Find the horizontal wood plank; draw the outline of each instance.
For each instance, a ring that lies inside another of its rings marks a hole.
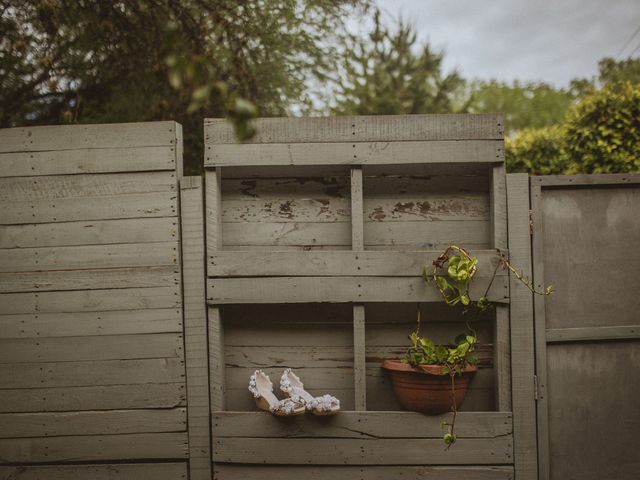
[[[88,197],[98,197],[157,192],[172,192],[177,190],[176,172],[168,171],[159,172],[137,172],[109,174],[65,175],[0,178],[0,201],[23,202],[31,202],[41,200],[50,200],[74,198],[79,199],[84,199]]]
[[[102,311],[94,312],[28,313],[8,315],[0,315],[0,339],[67,337],[79,337],[103,335],[115,335],[152,334],[173,332],[182,333],[182,315],[180,309],[173,308],[155,309],[150,309]]]
[[[351,247],[351,224],[347,222],[285,222],[271,223],[249,222],[247,223],[222,223],[222,239],[224,248],[247,246],[261,247],[266,246],[340,246]]]
[[[315,143],[232,144],[217,145],[212,149],[205,149],[205,167],[253,166],[272,165],[370,165],[393,164],[434,163],[501,163],[505,160],[503,142],[499,140],[471,140],[467,141],[443,140],[426,142],[418,141],[390,142]]]
[[[296,418],[277,418],[264,412],[213,412],[212,423],[216,437],[301,438],[428,438],[440,439],[442,435],[441,423],[450,421],[450,415],[429,416],[411,412],[345,412],[331,418],[307,416]],[[491,438],[512,434],[512,418],[510,413],[500,412],[460,412],[456,420],[456,433],[459,438]]]
[[[111,464],[69,465],[54,465],[38,466],[34,465],[10,466],[0,466],[0,480],[115,480],[164,480],[187,479],[187,462],[170,463],[166,461],[161,463]]]
[[[271,438],[267,441],[260,438],[214,438],[213,447],[213,461],[229,463],[339,465],[343,464],[360,465],[453,465],[508,464],[512,462],[512,439],[509,435],[493,438],[471,439],[460,439],[452,449],[444,450],[442,439],[383,439],[369,438],[353,439]]]
[[[261,118],[256,121],[257,133],[248,143],[329,142],[396,141],[421,140],[459,140],[482,139],[502,139],[504,134],[504,120],[502,114],[417,114],[415,115],[397,115],[317,117],[293,118],[289,117],[275,118]],[[237,143],[233,125],[225,119],[205,119],[205,141],[206,145]]]
[[[575,342],[584,341],[601,341],[631,339],[640,339],[640,325],[632,325],[628,326],[613,326],[591,327],[567,328],[546,329],[546,339],[547,343]]]
[[[144,218],[50,223],[15,225],[0,225],[0,248],[4,249],[38,247],[73,246],[119,244],[148,243],[175,240],[177,233],[177,217],[172,217]]]
[[[462,245],[471,251],[491,248],[491,241],[490,222],[483,220],[471,220],[467,221],[422,221],[400,222],[387,222],[365,221],[364,226],[364,235],[365,247],[390,246],[396,249],[406,246],[413,249],[442,250],[452,243]]]
[[[127,172],[172,171],[176,169],[175,159],[176,155],[174,145],[154,147],[131,147],[96,149],[88,148],[73,150],[43,151],[4,153],[0,153],[0,177],[17,177],[106,173]]]
[[[439,466],[368,466],[364,468],[357,466],[331,466],[259,465],[226,464],[218,463],[213,465],[215,478],[219,480],[263,480],[268,479],[291,480],[307,479],[314,480],[355,479],[364,480],[387,480],[391,479],[414,480],[430,479],[447,480],[513,480],[514,476],[513,467],[507,466],[473,466],[469,467]]]
[[[4,129],[0,129],[0,152],[38,151],[112,148],[157,146],[170,146],[176,144],[176,123],[172,121],[163,121],[159,122],[147,122],[104,124],[72,125],[38,126],[21,127]]]
[[[427,285],[421,277],[344,277],[334,278],[330,281],[323,277],[271,277],[267,278],[210,278],[207,282],[207,300],[209,304],[248,303],[298,303],[321,302],[417,302],[441,301],[440,294],[433,285]],[[488,294],[489,301],[503,303],[508,301],[508,283],[505,277],[497,277]],[[479,279],[471,285],[470,293],[473,299],[483,294],[488,284],[488,278],[484,282]]]
[[[94,312],[124,310],[134,310],[152,308],[181,308],[180,290],[177,285],[170,287],[135,288],[119,289],[84,290],[57,292],[40,292],[0,294],[0,314],[84,312]]]
[[[19,438],[57,436],[88,435],[104,435],[140,433],[175,432],[186,431],[186,407],[169,409],[92,411],[0,414],[0,438]]]
[[[83,410],[146,409],[173,408],[186,405],[185,383],[145,383],[122,385],[40,388],[14,389],[6,389],[0,390],[0,412],[5,413],[30,412],[49,412]]]
[[[120,360],[44,363],[28,363],[0,364],[0,385],[5,389],[57,387],[67,387],[134,384],[145,383],[175,383],[184,381],[184,362],[176,357],[165,359],[150,359]]]
[[[79,246],[0,249],[0,272],[34,272],[39,271],[137,267],[177,265],[179,243],[175,241],[146,243]]]
[[[79,337],[27,338],[0,339],[0,364],[44,362],[64,362],[130,359],[165,358],[184,358],[183,343],[183,337],[181,333],[174,333],[92,336]]]
[[[420,275],[424,266],[429,266],[443,251],[411,251],[395,252],[373,251],[332,251],[262,252],[240,251],[223,251],[212,252],[209,257],[208,275],[212,277],[297,276],[395,276]],[[492,274],[499,259],[495,250],[472,251],[471,253],[479,259],[477,279],[483,273]],[[504,271],[500,268],[499,275],[505,275]]]
[[[66,270],[38,272],[0,273],[0,292],[5,293],[30,292],[35,291],[39,292],[73,290],[115,289],[179,286],[179,271],[177,265],[173,266],[122,268],[112,268],[93,270]]]
[[[605,186],[610,185],[614,186],[624,184],[636,184],[640,183],[640,174],[626,173],[618,174],[591,174],[569,175],[553,175],[531,176],[530,181],[532,185],[537,185],[545,187],[563,187],[597,185]]]
[[[14,202],[3,202],[0,211],[0,223],[9,225],[78,221],[177,216],[177,197],[175,193],[157,192],[146,193],[95,197],[87,197],[81,200],[76,198],[60,198],[49,200],[41,200]]]
[[[32,438],[0,439],[0,463],[40,463],[82,461],[125,460],[138,459],[185,459],[188,454],[186,431],[181,433],[154,433],[111,435],[79,436],[69,436],[42,438]]]

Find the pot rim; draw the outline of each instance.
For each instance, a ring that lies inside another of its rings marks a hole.
[[[382,366],[386,370],[398,372],[402,372],[421,373],[435,375],[448,375],[440,370],[444,367],[441,365],[432,364],[420,365],[419,367],[415,367],[398,359],[384,359]],[[478,369],[477,365],[467,365],[462,371],[462,373],[469,373],[476,372]]]

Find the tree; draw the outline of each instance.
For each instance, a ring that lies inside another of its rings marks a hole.
[[[506,141],[506,160],[509,171],[525,171],[533,174],[576,173],[624,173],[640,171],[640,83],[633,84],[628,82],[611,84],[586,96],[570,110],[561,125],[539,129],[526,129],[520,132],[513,138]]]
[[[284,115],[294,102],[307,102],[306,85],[310,78],[326,76],[337,58],[335,48],[331,48],[330,39],[342,31],[346,14],[355,6],[366,4],[367,0],[253,0],[242,2],[230,0],[124,0],[113,2],[98,0],[3,0],[0,6],[0,127],[37,124],[114,122],[175,119],[185,126],[185,155],[190,172],[197,171],[202,159],[202,117],[228,115],[237,123],[241,137],[253,133],[248,119],[256,114],[255,106],[263,116]]]
[[[500,82],[496,80],[488,81],[474,81],[469,88],[468,112],[475,113],[504,112],[505,116],[505,125],[507,134],[513,134],[517,131],[524,129],[535,129],[560,123],[567,111],[575,101],[575,96],[565,89],[557,89],[545,82],[521,82],[517,80],[512,83]]]
[[[456,94],[465,83],[456,71],[443,76],[442,67],[443,54],[433,51],[429,45],[417,45],[415,32],[411,26],[399,21],[395,31],[391,31],[381,24],[379,10],[374,13],[374,27],[365,39],[350,35],[344,46],[344,60],[338,75],[336,96],[337,100],[331,109],[333,113],[344,115],[390,114],[443,113],[454,111]]]

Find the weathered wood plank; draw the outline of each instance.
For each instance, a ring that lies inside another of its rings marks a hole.
[[[40,200],[51,200],[67,198],[78,198],[111,196],[141,193],[164,192],[171,192],[176,190],[176,173],[169,171],[161,171],[159,172],[135,172],[111,174],[65,175],[0,178],[0,201],[23,202],[34,202]]]
[[[488,221],[473,220],[469,221],[431,221],[393,222],[377,222],[365,221],[364,227],[365,233],[365,248],[377,246],[391,246],[399,250],[402,246],[409,247],[414,250],[442,250],[452,243],[463,245],[470,250],[487,249],[491,248],[491,238],[490,225]]]
[[[167,242],[80,246],[4,249],[0,249],[0,272],[29,272],[57,270],[140,267],[170,265],[177,265],[178,248],[179,244],[176,240]]]
[[[367,167],[365,174],[365,197],[374,198],[382,198],[413,197],[419,199],[425,196],[433,196],[433,198],[449,199],[451,197],[483,197],[487,205],[489,201],[488,193],[490,189],[492,167],[488,166],[482,170],[476,171],[470,167],[461,168],[456,165],[436,165],[418,164],[416,165],[391,165],[387,167],[387,172],[382,172],[377,175],[372,175],[372,170],[378,170],[384,167],[376,166]],[[413,168],[417,171],[405,171],[409,168]]]
[[[46,413],[22,413],[0,414],[0,438],[17,438],[80,435],[109,435],[116,434],[169,432],[186,431],[187,421],[185,407],[169,409],[135,410],[89,411]]]
[[[50,291],[79,290],[106,289],[122,289],[148,287],[179,286],[179,271],[177,266],[161,266],[159,267],[148,267],[120,268],[93,270],[66,270],[40,272],[0,273],[0,292],[13,293],[35,291],[43,292]]]
[[[0,385],[5,389],[57,387],[68,387],[135,384],[144,383],[175,383],[184,381],[184,362],[177,358],[161,359],[119,360],[47,363],[32,363],[0,364]]]
[[[156,409],[167,408],[173,408],[186,405],[185,382],[181,383],[149,383],[122,385],[20,389],[6,389],[0,390],[0,412],[5,413],[30,412],[46,412],[84,410],[141,409],[150,408]]]
[[[360,251],[364,249],[364,207],[363,193],[364,189],[363,184],[363,174],[362,167],[351,167],[351,189],[350,193],[351,201],[350,216],[352,228],[352,249],[356,251]]]
[[[329,282],[323,277],[272,277],[268,278],[223,278],[207,279],[207,301],[211,304],[244,303],[292,303],[325,302],[403,302],[440,301],[439,293],[432,285],[427,285],[421,277],[344,277],[334,278]],[[504,277],[497,277],[487,295],[491,302],[508,302],[508,283]],[[471,285],[470,292],[472,296],[482,295],[488,283],[479,279]]]
[[[214,170],[209,170],[205,172],[205,192],[206,244],[207,252],[212,252],[220,249],[223,244],[223,234],[226,230],[222,228],[222,178],[221,169]]]
[[[504,165],[493,166],[490,197],[491,211],[492,237],[492,247],[502,250],[507,248],[508,239],[507,222],[507,199],[506,184],[505,169]]]
[[[261,412],[217,412],[213,414],[212,421],[219,437],[294,438],[369,438],[373,437],[396,438],[441,438],[442,434],[441,422],[450,420],[450,415],[429,416],[411,412],[350,412],[344,411],[329,420],[308,415],[297,419],[289,418],[277,418]],[[456,433],[459,438],[491,438],[512,434],[512,418],[510,413],[496,412],[460,412],[456,420]]]
[[[635,339],[640,338],[640,325],[633,325],[629,326],[614,326],[592,327],[566,328],[546,329],[546,339],[547,343],[575,342],[578,341],[605,341],[612,340]]]
[[[412,439],[411,443],[404,439],[378,439],[372,438],[350,439],[272,438],[267,441],[257,438],[215,438],[213,445],[213,462],[244,463],[294,464],[338,465],[342,464],[361,465],[421,465],[427,463],[435,465],[476,464],[508,464],[512,462],[512,439],[510,435],[494,438],[472,439],[461,439],[456,443],[456,447],[445,451],[442,447],[442,439]]]
[[[486,194],[437,194],[425,192],[414,197],[396,195],[390,198],[385,198],[380,196],[365,198],[364,203],[364,213],[366,221],[379,222],[428,221],[453,221],[490,220],[490,212],[489,199]]]
[[[82,337],[24,338],[0,339],[0,364],[44,362],[72,362],[76,361],[160,358],[184,358],[182,333],[161,333],[159,334],[150,334],[87,336]]]
[[[55,313],[36,313],[5,315],[0,315],[0,339],[64,337],[79,337],[105,335],[153,334],[174,332],[182,333],[182,319],[181,310],[168,308],[162,309],[149,308],[138,310],[122,310],[95,312]]]
[[[93,290],[84,290],[57,292],[40,292],[0,294],[0,314],[44,313],[83,312],[95,312],[123,310],[134,310],[152,308],[181,308],[180,290],[177,286],[167,287],[137,288]]]
[[[6,225],[0,226],[0,248],[16,248],[93,245],[146,243],[175,240],[177,236],[177,219],[173,217],[149,217],[130,219],[69,222],[15,225]]]
[[[350,203],[348,198],[325,197],[311,198],[285,198],[286,193],[281,196],[268,198],[235,200],[225,198],[222,203],[222,222],[227,223],[260,222],[278,223],[309,222],[341,222],[350,221]]]
[[[263,480],[269,478],[284,480],[298,480],[302,478],[312,480],[357,479],[364,480],[387,480],[391,479],[412,480],[430,479],[447,480],[513,480],[513,468],[509,466],[473,466],[469,467],[441,466],[369,466],[365,468],[357,466],[301,466],[287,465],[283,466],[271,465],[250,465],[218,463],[214,465],[215,478],[219,480]]]
[[[531,292],[514,277],[510,277],[510,293],[511,297],[510,314],[511,367],[512,379],[512,406],[514,421],[514,461],[517,478],[527,480],[537,480],[537,459],[536,412],[534,386],[535,365],[534,336],[533,301]],[[511,261],[525,272],[531,272],[531,249],[529,225],[529,179],[527,174],[509,174],[506,179],[507,185],[509,239],[509,256]]]
[[[294,118],[289,117],[279,118],[261,118],[256,120],[257,134],[249,143],[326,142],[398,141],[419,140],[461,140],[484,139],[501,139],[504,134],[504,123],[502,114],[423,114],[419,115],[318,117]],[[232,124],[224,119],[209,119],[205,120],[205,141],[206,145],[237,143]]]
[[[115,479],[122,480],[162,480],[187,479],[187,466],[186,462],[176,463],[161,462],[163,463],[109,464],[74,465],[55,465],[37,466],[33,465],[25,466],[0,466],[0,480],[111,480]]]
[[[30,152],[0,153],[0,177],[16,177],[85,174],[131,172],[143,172],[167,170],[171,171],[175,170],[175,148],[171,146],[160,146],[158,147],[132,147],[97,149],[88,148],[73,150]]]
[[[630,184],[636,184],[640,183],[640,174],[626,173],[619,174],[591,174],[569,175],[554,175],[534,176],[530,177],[531,185],[548,187],[559,186],[574,186]]]
[[[265,177],[228,178],[226,168],[224,172],[224,180],[221,186],[224,200],[252,200],[259,199],[266,200],[286,196],[290,198],[349,198],[350,192],[350,182],[349,171],[344,175],[320,175],[325,172],[310,172],[311,174],[303,175],[308,168],[298,167],[296,173],[296,167],[292,167],[292,173],[282,178],[265,176]],[[294,176],[297,172],[300,176]]]
[[[227,223],[221,224],[223,243],[225,248],[241,246],[316,246],[346,246],[351,247],[351,228],[349,222],[319,222],[267,223],[249,222],[251,223]],[[214,251],[208,247],[208,252]]]
[[[346,251],[311,251],[277,252],[226,251],[222,250],[209,255],[208,275],[214,277],[232,276],[237,277],[250,276],[397,276],[420,275],[424,266],[428,265],[440,255],[442,251],[362,251],[358,252]],[[474,250],[472,254],[478,258],[478,278],[484,273],[488,272],[492,273],[500,258],[494,250]],[[497,275],[507,275],[501,268]]]
[[[209,370],[210,368],[209,380],[211,411],[219,411],[225,409],[225,401],[226,379],[224,354],[225,350],[225,336],[226,334],[220,308],[213,306],[208,308],[208,328],[209,350]],[[215,438],[215,432],[211,433]]]
[[[189,429],[188,428],[190,480],[211,480],[211,472],[210,413],[207,325],[205,282],[205,244],[202,177],[183,177],[180,181],[181,200],[180,205],[182,250],[183,302],[185,337],[185,350]]]
[[[343,143],[283,143],[261,144],[218,144],[214,149],[206,150],[205,167],[251,166],[272,165],[366,165],[428,163],[504,163],[504,149],[501,141],[491,140],[471,140],[465,141],[443,140],[425,142],[419,141],[386,142],[382,141]]]
[[[494,339],[493,343],[495,358],[494,365],[496,397],[496,408],[500,411],[511,411],[512,407],[511,396],[511,360],[509,305],[495,305]]]
[[[76,198],[60,198],[49,200],[41,200],[3,203],[0,212],[0,223],[7,225],[57,222],[96,220],[176,216],[177,208],[176,193],[168,194],[164,192],[152,192],[148,193],[94,197],[87,197],[80,200]]]
[[[112,435],[78,436],[37,438],[0,439],[0,463],[47,463],[54,462],[120,460],[137,459],[182,459],[188,457],[187,440],[187,433],[151,433]]]
[[[0,152],[9,152],[90,149],[156,146],[173,146],[176,141],[176,123],[171,120],[161,122],[143,122],[133,123],[49,126],[21,127],[0,130]]]
[[[355,410],[360,411],[366,411],[367,407],[366,398],[367,394],[366,381],[365,321],[365,310],[364,305],[358,304],[353,304],[353,365],[355,404]]]

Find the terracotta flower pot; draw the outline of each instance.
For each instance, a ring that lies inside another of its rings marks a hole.
[[[442,372],[442,366],[436,365],[423,365],[419,367],[415,367],[396,359],[385,359],[382,368],[389,372],[394,392],[399,402],[405,409],[433,415],[445,413],[452,409],[452,396],[451,379],[449,375]],[[467,366],[460,375],[455,376],[454,385],[456,408],[460,406],[465,396],[469,382],[477,370],[477,366]]]

